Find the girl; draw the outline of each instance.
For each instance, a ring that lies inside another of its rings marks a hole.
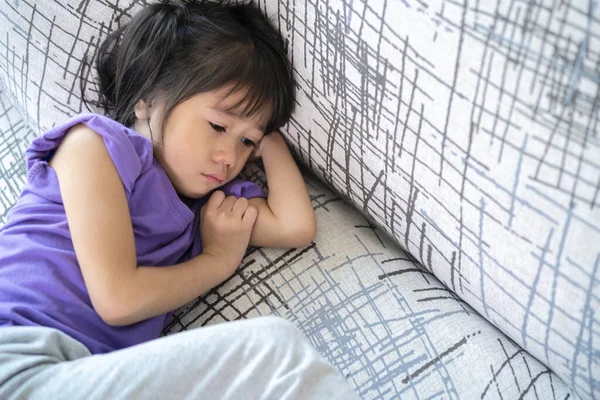
[[[219,325],[157,339],[170,313],[230,277],[240,262],[248,246],[301,247],[312,241],[317,227],[306,187],[281,134],[273,131],[288,121],[294,105],[292,72],[279,36],[258,11],[249,5],[228,7],[212,4],[163,3],[148,6],[127,25],[108,36],[96,55],[101,104],[111,118],[93,114],[80,115],[36,139],[27,151],[28,181],[0,236],[0,398],[218,398],[355,398],[342,376],[316,352],[290,323],[274,318],[261,318]],[[251,155],[263,158],[269,189],[267,198],[256,184],[235,179]]]

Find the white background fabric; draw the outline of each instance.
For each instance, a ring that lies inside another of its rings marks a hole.
[[[466,4],[448,1],[276,1],[258,2],[271,15],[287,41],[299,84],[297,113],[285,131],[299,157],[321,177],[383,227],[423,265],[497,327],[555,371],[583,397],[598,396],[600,373],[599,283],[600,245],[598,107],[599,24],[598,9],[592,2],[470,2]],[[144,2],[68,1],[3,1],[0,17],[0,76],[13,100],[23,111],[34,129],[45,130],[68,115],[82,111],[76,77],[81,57],[100,40],[119,18],[128,19]]]

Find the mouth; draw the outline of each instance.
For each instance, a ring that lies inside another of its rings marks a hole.
[[[225,179],[220,176],[215,175],[211,174],[202,174],[207,180],[213,183],[220,184],[224,181],[224,180]]]

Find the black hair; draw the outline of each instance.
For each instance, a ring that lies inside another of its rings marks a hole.
[[[127,126],[132,126],[135,121],[134,105],[142,98],[148,105],[159,96],[166,101],[165,121],[177,104],[195,95],[231,86],[230,94],[243,89],[246,95],[233,108],[243,107],[242,114],[247,117],[268,109],[271,115],[266,125],[265,134],[288,123],[294,106],[294,93],[293,72],[281,37],[263,14],[253,4],[224,5],[208,2],[163,1],[162,3],[148,5],[133,17],[131,21],[108,35],[96,52],[95,62],[98,78],[99,100],[94,102],[84,99],[86,103],[101,107],[107,115]],[[87,81],[83,76],[90,63],[86,60],[82,69],[82,94]]]

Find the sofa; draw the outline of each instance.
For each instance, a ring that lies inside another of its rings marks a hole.
[[[322,355],[336,366],[364,399],[600,399],[600,11],[597,2],[403,0],[258,0],[258,5],[268,14],[285,39],[297,83],[297,108],[291,121],[281,129],[303,171],[318,220],[318,233],[309,247],[291,249],[250,248],[235,274],[228,281],[175,312],[163,335],[237,319],[276,314],[295,323]],[[147,3],[143,0],[0,0],[0,225],[27,178],[23,153],[33,138],[68,117],[86,111],[79,84],[80,60],[95,50],[103,37]],[[265,184],[260,164],[253,164],[244,172],[249,179]]]

